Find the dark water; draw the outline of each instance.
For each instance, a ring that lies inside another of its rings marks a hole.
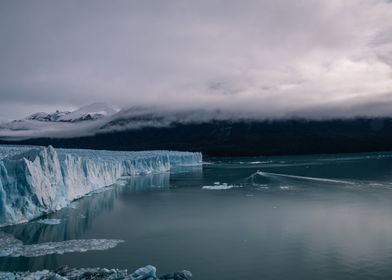
[[[81,199],[75,203],[75,208],[67,208],[48,217],[63,219],[60,225],[47,225],[34,222],[1,229],[28,244],[84,238],[122,239],[126,241],[110,250],[26,258],[0,258],[0,270],[34,270],[46,268],[50,269],[66,264],[79,267],[112,267],[133,269],[148,264],[155,265],[161,273],[183,269],[192,271],[196,279],[392,279],[392,154],[357,154],[359,155],[256,158],[243,158],[207,159],[208,163],[201,168],[185,168],[172,173],[133,178],[119,183],[115,188]],[[201,189],[204,185],[216,188],[234,188],[223,190]]]

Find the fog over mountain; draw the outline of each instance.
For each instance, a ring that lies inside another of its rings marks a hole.
[[[126,108],[164,108],[168,110],[217,112],[223,111],[232,116],[256,116],[260,118],[283,118],[302,117],[315,119],[366,116],[392,116],[392,2],[384,0],[327,0],[323,1],[257,0],[235,1],[230,0],[108,1],[62,1],[39,0],[35,1],[1,1],[0,7],[0,111],[3,118],[20,119],[37,112],[73,111],[82,105],[97,102],[111,103],[129,113]],[[214,113],[201,116],[214,118]]]

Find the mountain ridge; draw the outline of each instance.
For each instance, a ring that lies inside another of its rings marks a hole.
[[[104,103],[96,102],[98,103],[94,103],[87,105],[83,106],[73,111],[63,111],[57,110],[53,113],[39,112],[32,114],[24,119],[28,120],[48,122],[75,122],[100,119],[101,118],[112,115],[117,112],[117,111]]]

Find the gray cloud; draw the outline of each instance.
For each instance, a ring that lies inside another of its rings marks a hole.
[[[64,1],[39,0],[35,1],[1,1],[0,9],[0,116],[22,117],[35,111],[71,108],[98,101],[108,102],[120,107],[135,106],[159,106],[171,108],[196,109],[200,108],[234,110],[266,117],[281,117],[295,115],[310,117],[331,117],[345,115],[391,115],[392,95],[392,5],[390,1],[372,0],[303,0],[299,1],[279,0],[274,1],[260,0],[235,1],[231,0],[188,1],[180,0],[157,1],[153,0],[137,1],[116,0],[112,1]]]

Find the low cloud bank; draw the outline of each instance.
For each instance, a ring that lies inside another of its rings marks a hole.
[[[240,2],[231,0],[187,1],[94,1],[68,1],[61,3],[39,0],[32,3],[4,2],[0,3],[0,91],[1,95],[0,110],[2,115],[11,118],[20,118],[33,112],[73,107],[99,100],[125,109],[131,106],[155,106],[173,109],[196,110],[202,108],[208,111],[221,110],[272,118],[296,116],[313,118],[376,115],[391,116],[392,96],[392,2],[384,0],[360,0],[332,1],[249,0]]]

